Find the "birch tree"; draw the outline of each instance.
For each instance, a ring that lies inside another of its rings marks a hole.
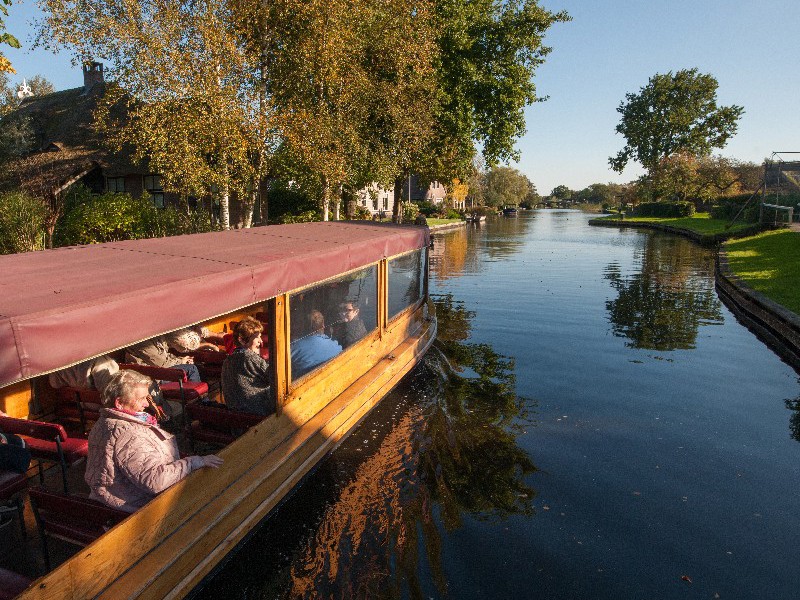
[[[229,227],[228,203],[232,193],[245,198],[258,187],[265,159],[277,143],[266,86],[259,85],[262,65],[253,61],[242,34],[243,26],[233,3],[223,0],[41,0],[46,15],[40,23],[39,44],[49,47],[64,45],[72,49],[77,61],[103,60],[116,84],[110,86],[98,112],[98,121],[116,150],[131,146],[135,160],[148,161],[150,171],[162,174],[165,189],[200,196],[214,193],[220,198],[222,226]],[[252,203],[244,212],[252,216]]]

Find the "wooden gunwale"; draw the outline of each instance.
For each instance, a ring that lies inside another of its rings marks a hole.
[[[386,324],[385,308],[379,311],[381,323],[376,333],[333,361],[289,390],[290,365],[276,361],[278,391],[285,390],[277,417],[266,419],[220,453],[226,463],[220,471],[202,470],[174,486],[29,588],[20,598],[103,598],[138,597],[146,598],[183,597],[280,501],[323,456],[334,449],[398,381],[415,365],[433,341],[436,331],[435,319],[428,315],[425,303],[411,307]],[[286,335],[275,350],[285,345],[290,328],[286,294],[275,299],[277,324]],[[386,291],[386,259],[379,263],[379,290]],[[386,293],[379,293],[379,302],[386,304]],[[364,364],[373,366],[363,374]]]

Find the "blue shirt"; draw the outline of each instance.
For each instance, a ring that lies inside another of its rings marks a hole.
[[[342,352],[342,348],[338,343],[327,336],[322,334],[313,334],[291,342],[291,354],[292,376],[294,380],[309,372],[319,365],[329,360]]]

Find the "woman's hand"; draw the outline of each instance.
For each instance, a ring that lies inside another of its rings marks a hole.
[[[213,455],[207,455],[201,457],[203,461],[203,467],[210,468],[217,468],[223,464],[223,459],[217,456],[212,454]]]

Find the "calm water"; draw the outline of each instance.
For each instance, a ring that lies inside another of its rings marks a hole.
[[[797,549],[800,520],[800,388],[799,377],[735,319],[713,291],[713,254],[684,240],[660,234],[588,227],[588,215],[566,211],[541,211],[489,222],[484,227],[435,236],[431,286],[440,314],[440,338],[434,351],[337,451],[324,462],[200,592],[199,598],[425,598],[660,599],[681,598],[791,599],[799,596],[800,572]]]

